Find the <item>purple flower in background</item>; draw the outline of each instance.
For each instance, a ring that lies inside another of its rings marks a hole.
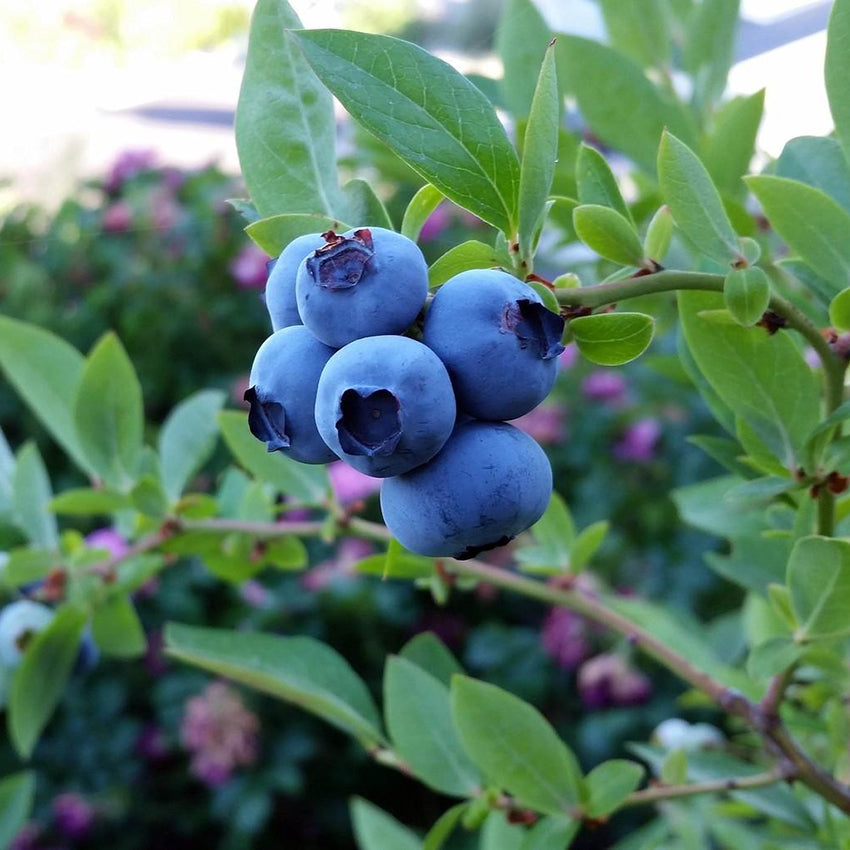
[[[613,455],[617,460],[639,463],[647,463],[653,460],[658,441],[661,435],[661,428],[659,422],[653,418],[645,418],[635,422],[629,426],[621,438],[615,445],[613,449]]]
[[[262,608],[268,605],[271,598],[270,594],[262,584],[255,580],[248,580],[239,585],[239,593],[241,598],[249,605],[256,608]]]
[[[651,695],[651,683],[645,675],[631,667],[625,659],[614,653],[599,654],[582,665],[578,672],[578,686],[581,699],[588,708],[604,708],[616,706],[632,706],[641,704],[647,701]]]
[[[135,748],[137,754],[146,760],[151,761],[158,761],[167,756],[169,748],[165,735],[162,729],[155,724],[147,724],[136,741]]]
[[[113,233],[128,231],[133,222],[133,212],[131,207],[126,201],[116,201],[108,206],[103,212],[102,223],[103,231]]]
[[[229,269],[238,285],[243,288],[261,288],[265,286],[268,277],[267,264],[269,260],[269,256],[253,243],[242,248],[230,264]]]
[[[171,192],[167,187],[163,187],[152,195],[150,201],[150,213],[152,222],[155,228],[166,230],[170,229],[177,223],[180,213],[180,207]]]
[[[552,608],[544,621],[541,631],[541,645],[545,652],[562,668],[568,670],[575,669],[591,653],[587,633],[587,623],[582,617],[565,608]]]
[[[105,181],[105,187],[108,193],[115,193],[125,182],[143,171],[151,169],[155,165],[156,157],[155,151],[149,150],[126,150],[117,157],[110,170]]]
[[[625,400],[627,385],[622,375],[618,371],[597,369],[593,371],[583,380],[581,388],[584,396],[590,400],[614,404],[618,404]]]
[[[821,369],[823,365],[819,355],[815,349],[810,346],[806,346],[804,350],[804,360],[809,367],[814,370]]]
[[[328,466],[328,473],[332,489],[337,499],[341,504],[346,505],[367,498],[380,490],[381,480],[367,475],[351,467],[342,461],[335,461]]]
[[[566,438],[565,413],[561,405],[544,403],[518,419],[512,420],[512,424],[529,434],[538,442],[544,445],[563,443]]]
[[[87,836],[91,830],[96,818],[95,809],[80,793],[68,792],[59,795],[53,799],[52,806],[54,819],[58,830],[67,837],[71,839],[81,839]]]
[[[578,357],[578,349],[575,343],[570,343],[565,346],[564,350],[559,357],[559,367],[563,370],[568,370],[574,366]]]
[[[36,850],[42,831],[41,827],[35,822],[29,822],[23,826],[14,838],[9,846],[9,850]]]
[[[246,708],[238,692],[224,682],[212,682],[202,693],[187,700],[181,727],[181,743],[192,754],[190,772],[210,787],[217,787],[227,782],[235,768],[253,764],[257,759],[259,722],[258,717]]]
[[[449,226],[451,217],[450,212],[445,203],[440,203],[434,210],[426,220],[422,226],[420,233],[420,242],[428,242],[436,240]]]
[[[316,591],[326,588],[338,577],[352,575],[352,568],[356,563],[374,552],[374,548],[369,542],[356,538],[345,538],[338,543],[335,556],[321,563],[302,575],[301,579],[303,586],[309,590]]]
[[[126,540],[111,527],[105,527],[96,530],[86,537],[85,541],[89,546],[107,550],[113,558],[119,558],[126,554],[128,547]]]

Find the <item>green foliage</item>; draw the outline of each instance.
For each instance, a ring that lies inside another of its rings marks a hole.
[[[754,325],[759,321],[766,310],[770,300],[770,285],[766,273],[759,267],[752,267],[733,270],[726,276],[724,286],[724,299],[726,307],[738,323],[746,327]]]
[[[476,240],[470,240],[452,248],[435,261],[429,268],[429,286],[432,290],[437,288],[448,280],[461,272],[473,269],[498,267],[501,262],[501,258],[495,248]]]
[[[430,184],[425,184],[415,194],[406,208],[400,231],[403,235],[412,240],[417,241],[423,226],[428,218],[444,198],[444,194]]]
[[[787,581],[794,614],[799,625],[795,635],[798,641],[803,641],[838,638],[850,634],[850,624],[846,616],[847,607],[850,603],[850,543],[823,537],[807,537],[798,541],[792,550],[788,565]]]
[[[289,242],[302,235],[330,230],[337,232],[343,232],[350,229],[349,225],[335,218],[323,215],[299,213],[281,213],[249,223],[245,230],[255,244],[271,256],[278,256]]]
[[[641,765],[623,760],[612,760],[599,765],[586,776],[587,792],[587,811],[591,817],[599,818],[607,816],[617,809],[623,802],[641,783],[645,771]]]
[[[588,359],[596,364],[613,366],[627,363],[641,355],[648,347],[652,340],[654,332],[654,322],[652,317],[639,313],[630,313],[622,312],[580,317],[572,320],[569,326],[580,352]]]
[[[0,780],[0,848],[8,848],[30,814],[35,790],[35,775],[28,771],[9,775]]]
[[[392,817],[367,801],[356,797],[351,803],[351,813],[355,836],[359,850],[417,850],[421,850],[422,845],[415,835]]]
[[[633,226],[628,219],[614,209],[606,206],[589,204],[577,206],[573,212],[573,223],[577,234],[582,241],[602,257],[623,265],[641,266],[645,262],[642,244]]]

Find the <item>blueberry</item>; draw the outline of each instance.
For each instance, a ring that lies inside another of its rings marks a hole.
[[[455,389],[458,407],[476,418],[490,420],[514,419],[529,412],[549,394],[556,378],[564,323],[563,319],[546,308],[533,288],[504,272],[497,270],[474,270],[458,274],[445,283],[433,299],[424,322],[424,342],[437,353],[447,367]]]
[[[385,523],[398,541],[408,549],[419,554],[433,557],[448,556],[463,559],[505,544],[539,519],[548,505],[552,489],[552,472],[546,455],[532,438],[511,425],[473,420],[457,426],[441,452],[427,464],[406,474],[385,480],[381,489],[381,506]]]
[[[387,335],[358,339],[339,350],[329,361],[321,377],[316,398],[316,423],[323,438],[339,457],[358,470],[373,477],[385,477],[404,473],[430,460],[442,447],[452,432],[456,415],[455,401],[449,376],[439,358],[424,345],[407,337]]]
[[[296,238],[287,245],[277,259],[269,262],[269,274],[265,291],[265,300],[274,331],[290,326],[303,324],[298,311],[295,292],[296,276],[299,265],[305,257],[325,244],[324,238],[318,234],[308,234]]]
[[[9,604],[0,611],[0,663],[10,667],[15,667],[20,663],[24,650],[34,635],[43,630],[52,620],[54,613],[52,609],[40,603],[24,599]]]
[[[305,258],[298,269],[296,287],[298,310],[305,325],[325,344],[339,348],[356,339],[370,336],[402,333],[410,326],[425,303],[428,287],[427,267],[423,255],[415,243],[400,234],[378,227],[350,231],[342,236],[327,231],[325,245]]]
[[[256,438],[266,443],[268,451],[281,451],[296,460],[306,463],[326,463],[335,459],[335,455],[326,445],[317,431],[313,413],[317,386],[322,370],[335,351],[317,340],[305,327],[298,325],[279,330],[265,341],[256,354],[250,375],[250,385],[243,398],[251,404],[248,420],[250,431]]]

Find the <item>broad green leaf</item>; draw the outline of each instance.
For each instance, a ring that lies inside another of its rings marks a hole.
[[[410,766],[425,785],[444,794],[461,797],[472,796],[481,785],[480,773],[464,751],[453,722],[448,687],[411,661],[401,657],[390,656],[386,663],[384,681],[384,706],[387,728],[396,751]]]
[[[351,813],[355,837],[359,850],[422,850],[422,844],[414,833],[388,814],[362,798],[353,798],[351,802]]]
[[[614,174],[602,154],[594,148],[582,143],[576,160],[576,175],[578,199],[581,204],[601,205],[613,208],[631,223],[632,217],[619,189]]]
[[[829,315],[830,323],[835,327],[841,330],[850,330],[850,286],[840,292],[831,302],[829,306]]]
[[[467,803],[459,803],[444,813],[431,828],[426,835],[423,842],[422,850],[440,850],[454,831],[467,808]]]
[[[28,546],[13,549],[7,553],[9,557],[4,567],[0,573],[0,582],[9,587],[19,587],[42,579],[54,568],[60,565],[61,561],[59,553],[51,549],[44,549]]]
[[[680,747],[669,752],[665,757],[660,766],[659,775],[663,783],[671,785],[676,784],[683,784],[687,781],[688,751],[682,747]]]
[[[648,347],[652,340],[654,332],[654,319],[646,314],[622,312],[624,313],[606,313],[572,319],[569,324],[580,352],[589,360],[600,365],[614,366],[624,364],[640,356]]]
[[[163,519],[168,512],[169,501],[160,481],[154,475],[143,475],[133,487],[130,493],[133,507],[143,515],[157,519]]]
[[[749,471],[739,459],[743,451],[739,443],[733,439],[711,435],[692,435],[686,440],[697,447],[728,471],[739,476],[747,474]]]
[[[495,248],[475,240],[470,240],[454,247],[437,259],[429,268],[429,289],[435,289],[459,273],[472,269],[487,269],[501,266],[501,260]]]
[[[671,494],[683,521],[711,534],[724,537],[756,536],[769,527],[762,507],[734,505],[726,499],[726,494],[742,483],[742,479],[735,476],[724,476],[676,488]]]
[[[500,83],[501,94],[511,114],[516,118],[523,118],[529,114],[537,81],[537,74],[552,36],[548,26],[532,0],[505,0],[496,30],[496,50],[503,64],[503,77]]]
[[[739,324],[746,327],[755,325],[767,309],[770,301],[770,284],[766,274],[761,268],[753,266],[748,268],[735,269],[726,275],[724,286],[724,299],[726,307]]]
[[[74,665],[87,616],[86,611],[67,604],[56,610],[55,616],[47,627],[32,638],[25,651],[21,662],[14,672],[8,703],[7,719],[9,734],[14,748],[22,758],[29,759],[41,733],[59,702]]]
[[[450,687],[452,675],[462,674],[463,670],[457,660],[433,632],[424,632],[417,635],[404,645],[399,654],[401,658],[405,659],[421,668],[447,687]]]
[[[557,492],[553,492],[544,515],[528,530],[534,539],[535,545],[522,547],[515,552],[523,570],[534,572],[545,572],[564,573],[570,568],[570,557],[576,534],[575,526],[570,511],[564,500]]]
[[[242,174],[256,208],[263,217],[284,213],[316,213],[333,217],[346,214],[345,203],[338,184],[335,150],[335,125],[332,98],[316,78],[296,45],[288,36],[286,30],[299,28],[302,24],[286,0],[258,0],[251,23],[247,58],[235,118],[235,133]]]
[[[813,536],[800,539],[793,547],[788,564],[787,583],[790,592],[793,611],[800,625],[797,634],[798,640],[811,640],[837,638],[850,634],[850,618],[846,615],[850,607],[850,542],[831,538]]]
[[[600,0],[600,3],[609,40],[615,48],[643,66],[665,68],[670,65],[672,40],[669,30],[669,13],[663,0]]]
[[[770,223],[790,247],[796,253],[817,272],[835,286],[835,293],[845,288],[850,277],[850,215],[834,200],[823,192],[798,181],[780,177],[763,175],[746,178],[746,183],[758,199]]]
[[[0,516],[11,511],[12,505],[12,485],[14,465],[14,456],[1,428],[0,429]]]
[[[378,714],[371,696],[362,681],[343,658],[329,646],[308,637],[281,637],[276,635],[193,627],[171,623],[166,627],[166,651],[172,656],[211,672],[222,675],[299,706],[321,717],[329,723],[351,734],[367,747],[383,741]]]
[[[36,779],[35,772],[25,771],[8,775],[0,779],[0,848],[6,850],[29,818],[34,799]]]
[[[495,810],[490,812],[484,823],[479,836],[478,850],[522,850],[522,846],[525,836],[525,829],[520,825],[510,823],[502,810]]]
[[[392,37],[339,30],[303,30],[293,34],[319,77],[357,121],[449,198],[505,232],[512,233],[515,228],[519,171],[517,156],[489,101],[474,85],[447,64],[413,44]]]
[[[841,145],[835,138],[829,137],[801,136],[790,140],[784,147],[775,165],[775,175],[799,181],[820,190],[838,202],[845,211],[850,212],[850,170]]]
[[[357,222],[357,226],[369,226],[382,227],[389,230],[394,230],[393,224],[383,203],[368,183],[362,179],[356,178],[347,182],[343,187],[343,194],[346,200],[347,216],[353,221]]]
[[[77,387],[74,402],[74,420],[80,447],[96,473],[109,485],[118,489],[124,489],[134,480],[142,446],[144,419],[141,387],[134,368],[118,338],[112,333],[106,333],[98,342],[88,357]]]
[[[418,241],[423,226],[433,212],[444,199],[443,193],[430,184],[424,184],[416,193],[409,203],[405,211],[401,228],[401,234],[414,241]]]
[[[330,230],[340,234],[352,228],[336,218],[321,215],[301,214],[290,214],[284,213],[261,219],[248,225],[245,230],[254,243],[272,257],[277,257],[290,242],[299,236],[316,233],[323,233]]]
[[[411,579],[422,578],[430,578],[434,572],[434,560],[405,551],[393,555],[392,559],[388,558],[389,553],[385,553],[369,556],[357,562],[354,566],[355,571],[365,574],[379,576],[383,578]]]
[[[769,640],[753,648],[747,659],[747,671],[749,676],[756,680],[763,680],[778,674],[796,662],[802,653],[802,647],[797,644],[789,637],[777,637]]]
[[[595,818],[606,817],[618,809],[629,795],[638,788],[645,774],[644,768],[635,762],[619,759],[614,759],[599,764],[585,778],[588,794],[585,808],[589,816]]]
[[[612,208],[600,205],[590,204],[577,206],[573,212],[573,222],[576,233],[581,240],[599,255],[616,263],[627,266],[641,266],[645,261],[643,247],[636,231],[627,218]]]
[[[826,308],[840,287],[820,275],[799,257],[790,256],[776,260],[774,264],[783,270],[788,272],[792,275],[809,290],[814,294],[822,306]],[[817,305],[812,306],[817,310]]]
[[[832,9],[827,30],[827,43],[825,65],[825,79],[830,108],[838,137],[847,155],[850,160],[850,93],[847,86],[847,81],[850,76],[850,4],[845,0],[835,0]]]
[[[674,229],[674,224],[672,214],[668,206],[664,205],[659,208],[650,221],[647,230],[644,242],[644,251],[646,256],[657,263],[661,262],[668,252]]]
[[[250,473],[269,483],[280,492],[307,504],[316,504],[322,501],[328,489],[327,473],[323,466],[300,464],[284,456],[280,452],[268,453],[263,445],[252,436],[248,428],[246,414],[235,411],[220,411],[217,417],[223,438],[235,457]]]
[[[690,148],[669,132],[665,132],[658,153],[658,173],[662,193],[677,226],[698,251],[726,266],[739,256],[738,239],[718,193],[706,169]]]
[[[180,403],[168,415],[159,434],[158,447],[164,490],[172,501],[177,500],[190,480],[204,465],[214,450],[219,431],[216,415],[224,403],[224,392],[213,390],[206,390],[194,394]]]
[[[147,648],[147,640],[134,606],[128,597],[123,595],[117,595],[110,598],[95,609],[91,625],[93,638],[100,649],[106,656],[129,659],[143,656]]]
[[[803,486],[798,482],[789,477],[766,476],[743,482],[727,491],[724,498],[738,506],[745,503],[754,502],[764,505],[770,502],[777,496]]]
[[[732,542],[732,552],[724,557],[718,553],[706,553],[705,560],[714,571],[728,580],[744,588],[763,595],[767,594],[772,583],[784,580],[787,562],[792,542],[788,537],[756,535],[737,537]],[[745,505],[730,503],[729,508],[732,512],[744,510],[764,515],[764,506],[756,503]]]
[[[551,45],[544,56],[525,131],[520,174],[518,208],[518,237],[521,257],[530,258],[533,252],[535,234],[539,231],[551,188],[557,159],[560,97],[559,98],[554,49]]]
[[[691,17],[683,54],[683,65],[695,78],[695,100],[703,106],[708,106],[720,98],[726,87],[726,79],[733,60],[736,37],[739,8],[739,0],[702,0]]]
[[[527,833],[520,850],[568,850],[580,828],[581,824],[578,820],[561,817],[549,816],[538,821]]]
[[[259,220],[260,216],[256,208],[250,199],[240,198],[228,198],[225,202],[236,211],[242,218],[245,222],[249,223]]]
[[[116,491],[104,488],[80,488],[65,491],[51,500],[48,507],[56,514],[81,516],[96,515],[105,515],[130,507],[131,503],[129,498],[125,495]]]
[[[263,560],[273,567],[282,570],[299,570],[308,566],[309,558],[305,545],[297,536],[278,537],[268,542],[263,553]]]
[[[804,360],[793,340],[783,333],[769,335],[763,329],[713,324],[699,317],[700,311],[722,307],[722,296],[714,293],[678,292],[680,321],[691,353],[701,372],[724,403],[746,422],[783,464],[791,468],[809,433],[819,421],[820,392],[817,378]]]
[[[736,97],[723,104],[715,116],[713,128],[705,144],[704,163],[716,186],[722,191],[734,196],[740,196],[745,188],[741,179],[748,171],[755,152],[756,137],[763,113],[765,91],[763,89],[751,95]]]
[[[77,350],[56,335],[35,326],[0,315],[0,365],[9,382],[54,438],[84,472],[91,472],[92,468],[80,449],[73,419],[74,393],[86,360]]]
[[[462,741],[468,753],[489,779],[502,787],[525,805],[544,813],[560,814],[580,802],[584,794],[581,772],[575,757],[536,708],[500,688],[458,675],[452,682],[451,695],[453,715]]]
[[[46,468],[37,447],[34,442],[28,442],[18,451],[12,481],[13,505],[13,515],[16,525],[24,532],[31,544],[54,550],[58,544],[58,529],[56,519],[50,509],[52,494],[50,482]]]
[[[570,550],[570,568],[572,572],[578,572],[585,568],[604,540],[608,532],[610,525],[606,519],[589,525],[578,534]]]

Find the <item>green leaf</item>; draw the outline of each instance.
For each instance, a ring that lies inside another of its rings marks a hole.
[[[12,486],[14,466],[14,456],[1,428],[0,429],[0,516],[10,512],[12,508]]]
[[[269,483],[277,490],[306,504],[319,504],[328,490],[327,474],[324,466],[300,464],[286,457],[279,452],[268,453],[263,445],[252,436],[248,428],[246,414],[236,411],[220,411],[217,418],[224,440],[235,457],[245,469],[260,479]]]
[[[801,136],[790,140],[784,147],[775,165],[775,175],[799,181],[820,190],[838,202],[845,211],[850,212],[850,170],[841,145],[835,138],[827,137]]]
[[[532,706],[500,688],[462,676],[453,678],[451,691],[452,709],[460,737],[468,753],[489,778],[518,799],[520,803],[543,813],[561,814],[579,802],[584,794],[582,776],[575,757],[539,712]]]
[[[775,676],[789,667],[797,661],[802,653],[802,648],[789,637],[776,637],[769,640],[753,648],[747,659],[747,671],[749,676],[756,680],[763,680]]]
[[[383,203],[368,183],[362,179],[356,178],[347,182],[343,187],[343,194],[346,200],[347,214],[352,221],[358,222],[358,226],[371,226],[382,227],[389,230],[394,230],[393,224]]]
[[[631,214],[621,194],[614,175],[602,154],[594,148],[582,143],[579,150],[576,162],[576,177],[579,203],[606,206],[617,211],[632,224]]]
[[[688,754],[686,749],[680,747],[669,752],[664,759],[660,766],[659,775],[663,783],[670,785],[678,785],[686,783],[687,779],[688,759]]]
[[[194,394],[180,403],[168,415],[159,434],[158,447],[164,489],[170,500],[176,501],[192,478],[204,465],[214,450],[219,431],[216,415],[223,405],[225,398],[223,391],[205,390]]]
[[[756,137],[763,113],[765,89],[751,95],[733,98],[722,105],[715,116],[713,129],[706,142],[704,158],[705,165],[716,186],[722,191],[734,196],[740,196],[745,188],[741,179],[748,171],[755,152]]]
[[[454,247],[437,259],[429,268],[429,289],[435,289],[459,273],[472,269],[487,269],[501,266],[501,260],[495,248],[475,240],[470,240]]]
[[[80,516],[101,515],[107,515],[130,507],[131,502],[127,496],[116,491],[104,488],[79,488],[65,491],[51,500],[48,507],[57,514]]]
[[[320,233],[330,230],[339,233],[349,230],[350,226],[335,218],[320,215],[300,214],[279,214],[253,222],[246,227],[245,231],[255,244],[272,257],[277,257],[291,241],[300,236],[309,234]]]
[[[97,607],[94,612],[91,625],[93,638],[105,656],[130,659],[140,657],[145,654],[147,647],[147,640],[134,606],[128,597],[123,595],[116,595],[111,597]]]
[[[276,635],[193,627],[171,623],[166,628],[166,651],[173,657],[293,703],[319,716],[332,725],[352,735],[368,747],[383,742],[377,710],[365,685],[344,659],[330,647],[309,637],[281,637]]]
[[[737,237],[716,188],[704,166],[690,148],[670,133],[664,132],[658,154],[658,172],[662,193],[677,225],[697,250],[725,266],[739,257]]]
[[[697,92],[694,98],[706,106],[719,99],[726,87],[726,79],[733,60],[739,10],[739,0],[702,0],[691,17],[683,54],[684,68],[694,76]]]
[[[414,833],[388,814],[362,798],[353,798],[351,802],[351,813],[356,840],[359,850],[422,850],[422,844]]]
[[[461,797],[472,796],[481,784],[480,774],[463,749],[452,719],[448,687],[411,661],[391,655],[386,662],[384,681],[384,701],[386,722],[395,750],[408,764],[425,785],[444,794]]]
[[[459,803],[444,813],[431,828],[426,835],[421,850],[440,850],[454,831],[467,807],[467,803]]]
[[[275,568],[286,571],[303,569],[309,564],[309,557],[304,543],[298,538],[294,536],[286,536],[277,538],[267,542],[263,555],[263,559]]]
[[[823,192],[798,181],[780,177],[761,175],[746,178],[746,183],[756,196],[771,224],[787,244],[813,269],[833,284],[836,293],[845,287],[850,275],[850,215],[834,200]]]
[[[0,781],[0,848],[6,850],[24,825],[30,815],[34,801],[36,778],[35,773],[31,771],[25,771],[5,776]]]
[[[846,615],[850,607],[850,542],[832,538],[812,536],[799,539],[792,549],[787,570],[787,584],[790,591],[793,611],[800,625],[796,636],[800,641],[837,638],[850,635],[850,618]]]
[[[54,438],[83,471],[91,472],[92,468],[83,454],[79,445],[73,419],[74,392],[83,370],[85,359],[77,350],[56,335],[32,325],[0,315],[0,364],[9,382]]]
[[[49,625],[32,638],[25,651],[20,665],[15,670],[9,695],[7,720],[9,733],[14,748],[22,758],[29,759],[41,733],[59,702],[73,667],[87,617],[86,611],[70,605],[64,605],[58,609]]]
[[[400,233],[413,241],[418,241],[422,228],[427,220],[444,198],[443,193],[430,184],[426,184],[418,190],[409,203],[405,211]]]
[[[588,797],[585,808],[591,818],[603,818],[617,810],[631,793],[638,788],[645,774],[644,768],[640,764],[622,759],[605,761],[593,769],[585,778],[588,792]]]
[[[624,364],[636,358],[646,350],[651,342],[654,334],[654,321],[652,317],[639,313],[624,312],[600,314],[572,319],[569,324],[580,352],[589,360],[600,365],[614,366]]]
[[[0,573],[0,582],[9,587],[19,587],[42,579],[55,567],[60,565],[60,554],[51,549],[44,549],[28,546],[13,549],[7,553],[9,557],[4,567]]]
[[[133,507],[143,515],[157,519],[163,519],[168,512],[169,502],[161,483],[154,475],[143,475],[133,487],[131,493]]]
[[[521,256],[528,258],[532,256],[534,237],[542,222],[556,167],[558,143],[559,113],[560,102],[555,62],[554,48],[550,45],[545,54],[533,98],[524,137],[520,176],[518,206],[518,238]]]
[[[111,332],[101,337],[89,356],[78,384],[74,402],[74,420],[80,447],[96,473],[109,485],[118,489],[125,489],[134,479],[142,446],[144,419],[141,387],[132,364],[118,338]]]
[[[570,568],[572,572],[578,572],[584,569],[603,542],[608,532],[610,524],[606,519],[594,523],[582,530],[577,536],[570,550]]]
[[[793,479],[785,477],[767,476],[743,482],[727,491],[724,498],[738,506],[743,503],[755,502],[764,505],[772,501],[775,497],[795,489],[799,489],[802,485]]]
[[[544,515],[528,530],[535,541],[535,545],[522,547],[517,550],[515,554],[523,570],[535,572],[565,573],[570,567],[570,558],[576,532],[574,523],[568,507],[563,499],[557,492],[553,492]]]
[[[741,325],[747,327],[755,325],[761,318],[768,307],[771,295],[769,281],[764,271],[758,267],[733,269],[725,278],[724,287],[724,300],[727,308],[737,322]]]
[[[387,552],[366,557],[355,564],[354,569],[360,573],[388,578],[406,579],[429,578],[434,574],[434,560],[405,551],[395,552],[387,551]]]
[[[579,821],[562,817],[549,816],[541,819],[528,831],[520,850],[567,850],[571,845],[579,830],[581,825]]]
[[[256,208],[263,217],[281,213],[318,213],[333,217],[345,214],[345,203],[338,185],[335,149],[335,125],[332,98],[316,78],[298,48],[287,35],[286,30],[300,28],[301,22],[286,0],[258,0],[251,23],[247,58],[235,118],[235,133],[242,174]]]
[[[493,810],[488,814],[481,830],[478,846],[478,850],[522,850],[522,846],[525,836],[525,830],[521,825],[509,823],[506,813],[500,810]]]
[[[450,687],[452,675],[463,673],[463,669],[452,654],[433,632],[424,632],[417,635],[404,645],[399,654],[404,659],[416,665],[446,686]]]
[[[825,79],[830,108],[838,137],[845,151],[846,156],[850,159],[850,94],[847,87],[847,81],[850,76],[850,4],[845,0],[835,0],[832,9],[827,30],[827,41],[825,65]]]
[[[537,74],[552,36],[548,26],[532,0],[505,0],[496,30],[495,45],[503,66],[503,77],[500,83],[501,93],[509,112],[516,118],[523,118],[529,114],[538,79]]]
[[[659,263],[663,260],[669,250],[674,228],[673,216],[668,206],[664,205],[659,208],[650,221],[644,242],[644,251],[647,257]]]
[[[515,230],[519,169],[516,154],[489,101],[474,85],[450,66],[413,44],[392,37],[337,30],[310,30],[293,33],[317,74],[355,119],[387,145],[424,178],[452,200],[508,234]]]
[[[581,240],[599,255],[616,263],[627,266],[641,266],[645,261],[642,244],[634,228],[628,219],[612,208],[600,205],[578,205],[573,212],[573,222],[576,233]]]
[[[819,421],[820,394],[818,381],[792,339],[781,333],[769,336],[763,329],[713,324],[700,318],[699,312],[722,307],[722,296],[713,293],[679,292],[678,297],[682,328],[691,353],[701,372],[722,401],[747,423],[784,465],[792,467],[809,433]]]
[[[35,442],[27,442],[17,453],[12,481],[13,503],[13,515],[17,526],[24,532],[31,544],[49,549],[56,549],[58,544],[58,529],[56,519],[50,510],[52,491],[47,471]]]
[[[225,202],[239,214],[245,222],[250,223],[258,220],[260,216],[254,204],[248,198],[228,198]]]
[[[665,68],[670,65],[672,39],[668,27],[669,13],[664,6],[664,0],[601,0],[600,3],[609,40],[616,49],[641,65],[647,67]]]

